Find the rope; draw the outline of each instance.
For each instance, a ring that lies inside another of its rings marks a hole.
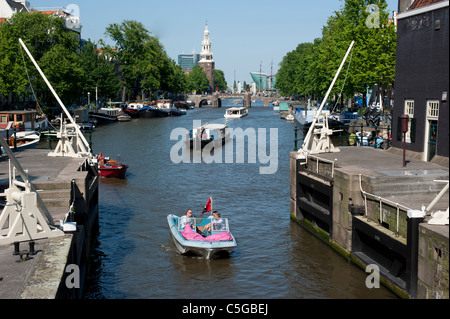
[[[39,101],[32,85],[32,84],[28,71],[24,57],[23,50],[21,46],[19,46],[23,62],[26,73],[32,92],[37,104],[37,106],[42,114],[44,114],[44,112],[40,105]],[[48,125],[52,127],[55,131],[56,128],[48,121]]]

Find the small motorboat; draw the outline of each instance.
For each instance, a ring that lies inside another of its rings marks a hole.
[[[131,121],[131,116],[124,112],[125,113],[122,113],[117,116],[117,120],[120,122]]]
[[[223,256],[229,256],[237,245],[236,241],[229,229],[228,218],[199,218],[191,217],[189,222],[184,225],[180,222],[181,217],[171,214],[166,217],[167,218],[167,219],[173,241],[178,251],[182,254],[191,254],[203,257],[209,260]],[[197,232],[197,226],[204,226],[211,223],[211,231],[203,235]]]
[[[235,119],[244,117],[248,115],[248,109],[245,107],[233,107],[226,110],[224,117],[230,119]]]
[[[40,141],[40,134],[39,132],[31,131],[19,131],[21,132],[12,133],[10,137],[8,138],[7,142],[11,149],[23,150],[31,148],[34,148]],[[3,153],[3,148],[2,151]]]
[[[92,163],[97,164],[98,170],[98,176],[106,178],[124,178],[128,168],[128,165],[111,159],[108,157],[101,158],[103,157],[100,154],[97,158],[92,159]]]
[[[198,127],[188,132],[187,141],[190,145],[190,148],[197,150],[203,148],[208,144],[213,143],[211,146],[214,147],[219,147],[223,145],[230,136],[229,130],[227,124],[206,124],[200,127]]]
[[[294,115],[290,114],[288,114],[285,119],[287,121],[293,122],[294,120]]]

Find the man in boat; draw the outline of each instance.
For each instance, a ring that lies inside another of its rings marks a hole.
[[[192,211],[193,210],[189,209],[186,211],[186,215],[185,215],[180,218],[181,228],[179,229],[185,229],[183,228],[187,225],[185,224],[191,224],[193,220],[192,219]]]

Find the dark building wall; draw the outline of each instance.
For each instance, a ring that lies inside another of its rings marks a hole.
[[[398,126],[397,119],[404,113],[405,99],[413,99],[415,103],[414,117],[416,121],[415,142],[407,144],[407,149],[416,152],[424,152],[425,134],[427,118],[427,100],[439,100],[438,134],[436,155],[449,157],[449,122],[448,101],[442,101],[443,92],[449,93],[449,6],[435,10],[404,18],[398,20],[398,27],[395,90],[395,99],[393,117],[393,133],[397,132]],[[402,148],[402,141],[396,139],[394,134],[392,146]]]
[[[214,92],[215,71],[215,62],[201,62],[197,65],[199,66],[203,69],[209,82],[209,90],[210,92]]]

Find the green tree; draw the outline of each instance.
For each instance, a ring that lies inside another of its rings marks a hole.
[[[297,67],[299,64],[299,60],[300,56],[298,51],[299,47],[297,49],[287,53],[283,58],[282,62],[280,64],[280,68],[278,72],[277,81],[277,85],[283,95],[294,95],[298,93],[298,88],[296,88],[295,84],[297,77]]]
[[[88,92],[95,92],[97,89],[98,96],[107,99],[113,99],[117,97],[119,89],[119,81],[114,69],[115,69],[114,62],[108,52],[110,52],[110,48],[107,48],[100,50],[95,43],[88,41],[80,53],[81,65],[85,75],[83,82],[82,92],[83,96],[86,96]]]
[[[80,67],[80,59],[78,54],[80,46],[79,40],[76,33],[67,30],[62,19],[37,12],[18,12],[0,25],[0,94],[5,96],[12,95],[14,103],[19,103],[24,98],[32,95],[30,88],[30,83],[38,99],[41,104],[55,105],[56,101],[19,43],[17,39],[21,38],[62,100],[66,104],[74,102],[79,95],[80,88],[83,75],[83,71]]]
[[[181,67],[177,63],[171,59],[167,58],[164,61],[164,67],[162,71],[162,82],[161,89],[167,91],[177,94],[185,91],[187,87],[187,78]]]
[[[207,91],[207,90],[209,86],[209,82],[207,78],[205,73],[202,68],[198,66],[194,66],[192,70],[189,74],[187,78],[187,87],[190,92],[195,91],[199,93]]]
[[[353,52],[347,61],[350,65],[348,76],[345,79],[346,65],[334,88],[333,93],[338,93],[342,88],[345,80],[344,95],[350,96],[356,93],[364,93],[367,87],[371,87],[375,84],[386,86],[392,84],[395,76],[396,36],[395,26],[389,22],[389,16],[386,0],[342,0],[344,4],[342,9],[329,18],[327,25],[323,28],[323,34],[319,57],[319,72],[325,81],[320,90],[324,92],[331,81],[342,60],[351,41],[355,41]],[[376,8],[373,13],[370,8]]]
[[[126,20],[119,24],[111,24],[106,29],[106,35],[110,37],[116,44],[116,50],[113,51],[119,62],[123,80],[131,99],[135,99],[138,95],[145,92],[150,93],[159,89],[176,92],[184,89],[184,80],[176,66],[174,61],[169,58],[162,45],[157,38],[152,36],[150,32],[139,22],[130,20]]]
[[[224,72],[221,70],[216,69],[215,72],[215,74],[214,87],[219,89],[221,91],[225,91],[227,88],[227,83],[225,79]]]
[[[303,43],[298,45],[296,49],[288,53],[282,60],[277,77],[277,86],[283,94],[291,95],[295,94],[323,96],[331,83],[351,42],[355,41],[354,47],[332,91],[332,96],[335,96],[343,90],[343,95],[350,97],[357,93],[364,93],[367,87],[371,87],[375,84],[386,86],[393,83],[395,71],[396,35],[395,26],[389,23],[389,15],[386,0],[341,0],[343,5],[340,11],[336,11],[328,20],[322,31],[322,37],[311,43]],[[375,8],[374,13],[369,8]]]

